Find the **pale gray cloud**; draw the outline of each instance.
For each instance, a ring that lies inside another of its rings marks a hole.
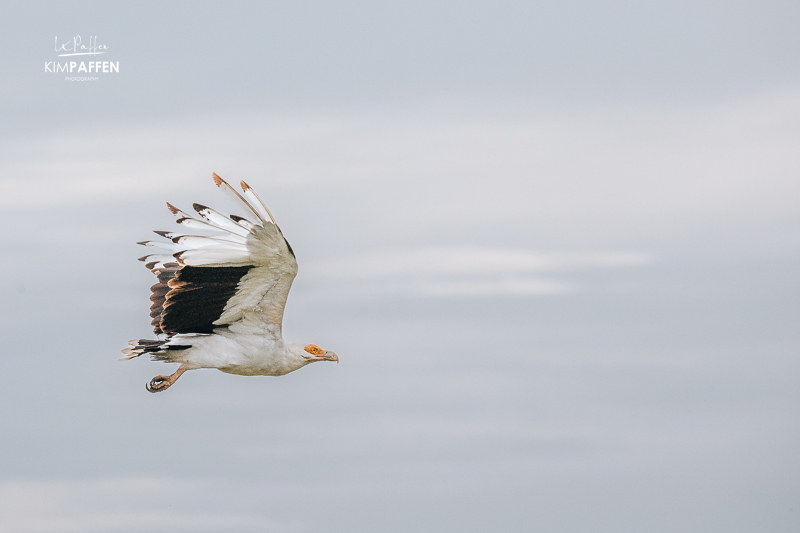
[[[469,295],[521,295],[556,294],[575,291],[575,287],[569,283],[541,277],[541,273],[554,273],[600,268],[642,266],[653,260],[648,254],[611,252],[597,253],[539,252],[527,250],[471,247],[442,246],[422,248],[378,250],[357,255],[312,262],[303,270],[323,290],[327,280],[334,281],[338,294],[347,293],[354,295],[365,293],[374,296],[388,293],[434,297]]]
[[[172,196],[195,189],[213,170],[234,182],[243,178],[270,194],[274,191],[321,188],[339,211],[352,211],[354,203],[378,222],[385,211],[402,213],[402,221],[389,220],[374,227],[384,231],[400,223],[406,231],[421,231],[432,224],[443,228],[503,224],[556,224],[560,229],[621,231],[628,225],[690,224],[713,215],[736,218],[792,211],[800,187],[794,178],[798,162],[792,149],[800,140],[792,124],[800,119],[800,92],[785,92],[747,100],[730,101],[676,112],[657,108],[618,109],[584,116],[537,117],[535,113],[513,118],[501,114],[489,119],[472,110],[459,117],[387,109],[369,114],[287,115],[215,116],[132,126],[122,133],[105,126],[77,137],[71,132],[39,135],[5,143],[0,168],[0,205],[14,209],[86,204],[112,200]],[[370,198],[335,193],[343,187],[363,188]],[[376,198],[379,188],[392,191],[393,198]],[[212,195],[208,187],[194,194]]]
[[[165,478],[120,478],[114,479],[51,481],[0,481],[0,527],[5,530],[23,533],[70,533],[116,531],[135,531],[154,527],[185,531],[218,531],[232,528],[239,531],[290,532],[309,531],[302,524],[281,524],[269,519],[258,510],[251,513],[220,513],[201,510],[187,511],[164,511],[158,501],[187,501],[204,499],[202,494],[217,490],[213,481],[188,481]]]

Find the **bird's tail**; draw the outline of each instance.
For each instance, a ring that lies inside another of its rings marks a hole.
[[[191,348],[191,345],[171,344],[170,341],[173,340],[169,338],[161,340],[136,339],[129,341],[129,347],[122,350],[124,357],[119,360],[128,360],[139,356],[146,353],[153,353],[154,359],[165,360],[169,359],[157,356],[165,351],[180,350],[185,350]]]
[[[124,357],[119,360],[128,360],[149,352],[158,352],[162,350],[166,340],[158,340],[137,339],[128,341],[129,347],[122,350]]]

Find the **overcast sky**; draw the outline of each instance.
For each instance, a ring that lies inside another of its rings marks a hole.
[[[704,532],[794,531],[800,528],[798,270],[800,256],[800,6],[797,2],[496,2],[86,3],[5,3],[2,15],[0,101],[0,222],[3,226],[0,422],[0,530],[31,532],[133,532],[157,526],[170,531],[300,532],[405,531]],[[283,333],[290,342],[312,342],[339,353],[341,364],[318,364],[280,378],[233,376],[210,370],[190,372],[165,394],[147,394],[144,384],[172,367],[142,359],[117,362],[129,338],[149,338],[149,287],[155,279],[136,258],[145,252],[135,243],[174,226],[166,200],[186,210],[195,201],[226,211],[231,206],[212,184],[212,171],[233,182],[244,179],[264,197],[296,252],[300,269],[287,306]],[[109,47],[99,59],[119,62],[119,73],[97,74],[97,81],[71,81],[42,67],[58,59],[54,46],[79,36]]]

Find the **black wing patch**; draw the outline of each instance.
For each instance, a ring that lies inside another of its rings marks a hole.
[[[216,326],[212,323],[221,316],[228,301],[235,293],[240,281],[253,266],[221,267],[202,267],[184,266],[174,271],[166,284],[169,289],[164,298],[161,308],[160,321],[157,327],[165,334],[186,333],[211,333]],[[156,297],[156,289],[161,283],[155,285],[152,298]],[[165,269],[159,276],[159,283],[162,275],[167,276]]]
[[[153,302],[150,308],[150,315],[152,319],[151,325],[154,326],[154,333],[159,334],[165,333],[161,327],[161,317],[165,301],[167,294],[170,290],[168,283],[174,278],[177,272],[181,268],[179,264],[175,262],[163,264],[163,268],[153,269],[152,272],[158,277],[158,283],[154,284],[151,288],[152,293],[149,299]]]

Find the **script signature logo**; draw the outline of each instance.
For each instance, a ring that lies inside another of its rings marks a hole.
[[[72,38],[72,40],[59,45],[57,35],[55,38],[55,50],[58,57],[68,56],[91,55],[107,54],[108,45],[97,45],[97,36],[90,36],[88,46],[82,43],[82,37],[79,35]]]
[[[45,61],[43,70],[47,73],[63,73],[71,75],[64,77],[65,81],[100,81],[99,73],[119,73],[119,61],[101,60],[95,56],[108,53],[109,46],[102,44],[98,44],[96,36],[90,36],[86,44],[79,34],[69,40],[60,42],[58,36],[55,37],[54,46],[56,55],[59,59],[52,61]],[[67,56],[92,56],[85,59],[76,57],[67,59]]]

